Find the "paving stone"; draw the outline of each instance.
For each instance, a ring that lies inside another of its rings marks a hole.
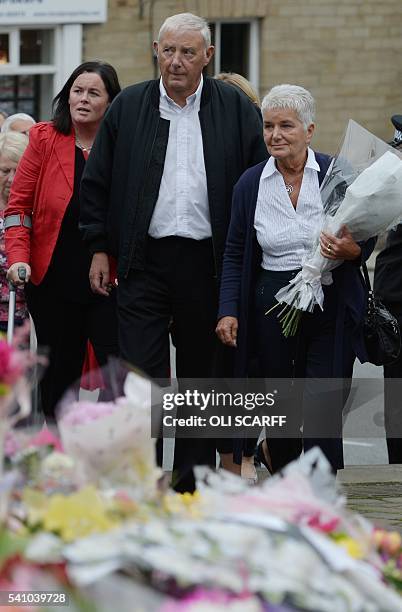
[[[337,478],[342,490],[347,497],[347,505],[352,510],[358,512],[374,523],[379,526],[399,530],[402,534],[402,465],[378,465],[374,466],[350,466],[338,472]]]

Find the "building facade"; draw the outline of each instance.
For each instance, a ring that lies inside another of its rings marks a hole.
[[[103,59],[112,63],[117,70],[123,86],[159,75],[151,46],[164,19],[174,13],[189,11],[206,17],[211,24],[216,52],[208,72],[212,75],[222,71],[239,72],[248,78],[262,95],[272,86],[279,83],[294,83],[310,88],[317,101],[317,127],[314,144],[317,149],[333,153],[336,149],[348,120],[352,118],[377,135],[387,140],[392,137],[391,114],[402,114],[402,0],[264,0],[86,0],[0,0],[0,108],[27,112],[39,119],[49,118],[51,100],[73,68],[84,59]]]
[[[105,22],[107,17],[107,0],[90,0],[86,3],[81,0],[0,0],[0,108],[10,114],[16,112],[25,112],[37,119],[46,119],[50,117],[52,100],[74,68],[82,61],[83,31],[84,24]]]
[[[114,64],[124,85],[150,78],[157,74],[151,47],[160,25],[168,15],[188,11],[207,17],[212,26],[216,51],[211,73],[227,70],[239,72],[248,77],[262,96],[273,84],[292,83],[304,86],[311,90],[317,101],[317,126],[314,144],[316,148],[331,153],[335,152],[350,117],[386,141],[392,138],[393,129],[390,120],[391,114],[402,114],[402,0],[276,0],[108,0],[108,21],[102,25],[89,25],[84,27],[84,57],[89,58],[103,56]]]

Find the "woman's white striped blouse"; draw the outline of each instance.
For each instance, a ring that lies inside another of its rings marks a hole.
[[[305,257],[309,254],[316,238],[321,229],[324,215],[319,186],[318,175],[320,168],[315,158],[314,152],[309,147],[307,161],[305,167],[296,209],[293,206],[285,187],[284,179],[276,167],[274,158],[270,157],[263,171],[260,179],[254,224],[258,241],[263,251],[262,268],[275,271],[294,270],[302,267]]]

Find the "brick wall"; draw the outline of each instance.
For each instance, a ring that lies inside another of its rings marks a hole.
[[[321,150],[333,152],[349,118],[353,118],[378,136],[389,139],[394,131],[388,118],[393,114],[402,112],[402,3],[398,0],[295,0],[271,0],[268,4],[267,15],[263,22],[261,85],[265,89],[279,82],[291,82],[302,85],[311,90],[317,101],[317,129],[315,141]]]
[[[314,144],[320,150],[334,152],[349,118],[353,118],[380,137],[390,140],[393,130],[389,119],[392,114],[402,114],[402,0],[141,0],[109,0],[109,21],[104,25],[84,26],[84,55],[86,59],[100,57],[111,62],[117,69],[123,85],[153,77],[154,69],[150,47],[162,21],[169,15],[184,11],[195,12],[210,19],[225,18],[259,17],[261,24],[260,94],[273,85],[286,82],[302,85],[310,89],[317,101],[317,127]]]
[[[141,3],[137,0],[108,0],[108,20],[105,24],[84,26],[84,32],[83,55],[84,59],[102,59],[111,63],[117,70],[122,87],[140,81],[153,78],[152,47],[152,36],[150,26],[149,0],[145,0]],[[141,12],[141,4],[145,5]]]

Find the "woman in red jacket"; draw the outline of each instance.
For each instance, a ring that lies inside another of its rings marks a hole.
[[[117,328],[113,290],[110,285],[109,295],[93,295],[89,283],[90,257],[82,242],[78,228],[80,180],[99,126],[111,102],[121,89],[114,67],[106,63],[95,61],[82,63],[72,74],[54,100],[52,121],[38,124],[31,128],[29,145],[18,167],[5,216],[7,257],[9,262],[8,278],[18,284],[18,267],[26,268],[26,298],[35,326],[39,346],[48,348],[49,354],[49,365],[41,385],[41,401],[43,412],[48,420],[53,420],[55,407],[66,389],[80,377],[84,360],[87,340],[91,340],[99,365],[105,364],[109,354],[117,354]]]

